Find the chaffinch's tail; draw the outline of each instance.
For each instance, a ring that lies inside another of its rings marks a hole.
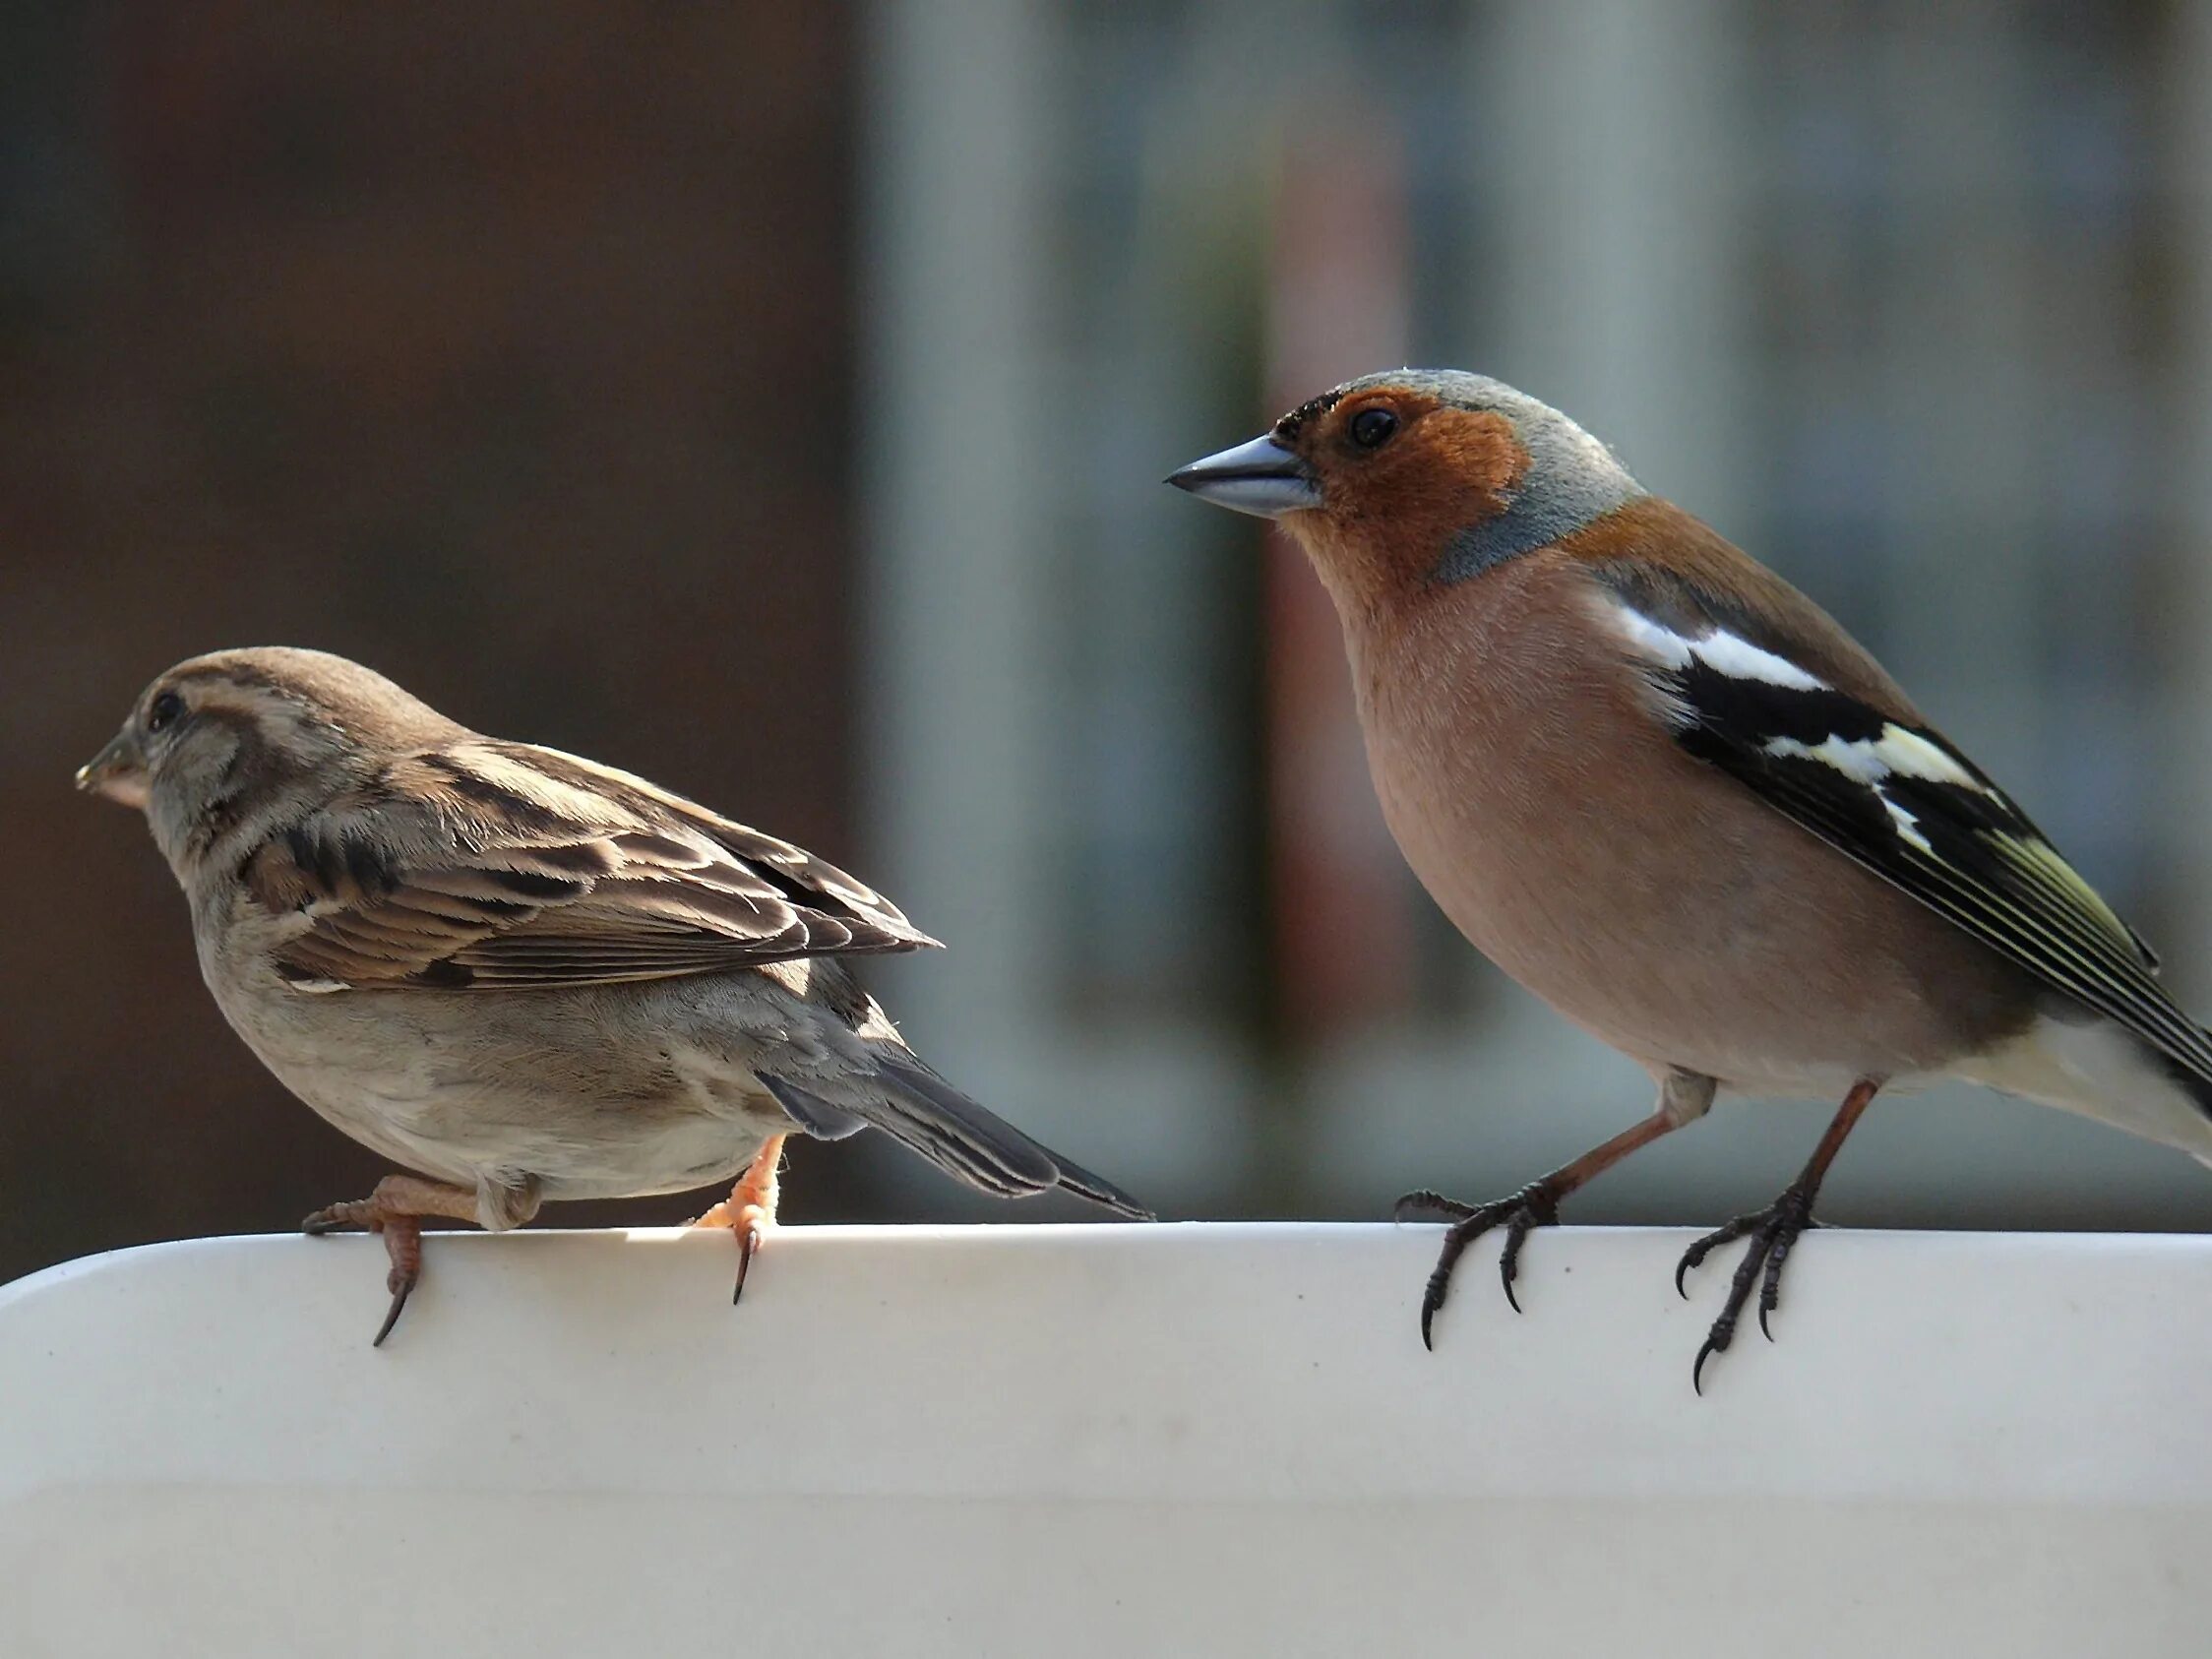
[[[2119,1021],[2067,1004],[2041,1014],[2023,1035],[1955,1067],[1955,1074],[2020,1097],[2085,1115],[2179,1148],[2212,1164],[2212,1078]]]

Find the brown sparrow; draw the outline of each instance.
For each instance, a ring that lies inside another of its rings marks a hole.
[[[447,1216],[498,1231],[527,1222],[543,1200],[646,1196],[736,1179],[730,1198],[701,1221],[732,1226],[740,1246],[737,1291],[774,1214],[779,1148],[793,1131],[831,1140],[876,1126],[968,1185],[1011,1198],[1063,1189],[1135,1218],[1148,1213],[1117,1188],[1061,1157],[956,1091],[913,1054],[839,958],[934,947],[891,902],[839,869],[626,773],[550,749],[487,738],[448,719],[375,672],[322,651],[273,647],[222,651],[181,662],[149,685],[116,737],[76,776],[79,786],[142,811],[189,900],[202,973],[230,1024],[287,1087],[356,1140],[419,1174],[387,1176],[368,1198],[333,1205],[305,1219],[310,1234],[356,1225],[382,1233],[390,1257],[388,1335],[420,1272],[420,1217]]]

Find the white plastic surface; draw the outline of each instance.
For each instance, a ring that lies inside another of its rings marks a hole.
[[[1530,1239],[1516,1319],[1497,1292],[1493,1245],[1470,1253],[1432,1356],[1419,1346],[1413,1309],[1437,1238],[1432,1228],[1182,1225],[783,1230],[733,1312],[727,1236],[623,1233],[432,1237],[424,1284],[386,1349],[366,1345],[381,1310],[382,1249],[370,1239],[234,1239],[157,1247],[67,1265],[0,1291],[0,1655],[775,1655],[1591,1654],[2204,1655],[2212,1642],[2212,1246],[2198,1239],[1816,1233],[1799,1249],[1771,1347],[1751,1327],[1691,1395],[1689,1368],[1728,1270],[1706,1267],[1686,1306],[1668,1282],[1683,1233],[1559,1230]]]

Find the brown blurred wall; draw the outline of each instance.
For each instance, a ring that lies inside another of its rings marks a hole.
[[[851,303],[848,293],[853,38],[845,7],[745,4],[293,4],[7,8],[0,12],[0,655],[10,692],[0,715],[0,831],[8,924],[0,934],[0,1276],[128,1241],[288,1226],[313,1205],[367,1191],[380,1166],[281,1092],[227,1031],[197,979],[181,898],[137,820],[70,792],[69,772],[107,736],[148,677],[179,656],[229,644],[312,644],[365,659],[469,724],[590,754],[641,771],[841,860],[858,857],[851,815]],[[812,1160],[807,1208],[853,1203],[850,1165]],[[682,1199],[622,1207],[636,1220],[676,1219]]]

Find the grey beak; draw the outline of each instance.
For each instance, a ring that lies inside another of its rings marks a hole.
[[[147,803],[148,787],[143,761],[126,731],[110,741],[93,760],[78,769],[75,776],[76,788],[142,810]]]
[[[1165,482],[1214,504],[1254,516],[1272,519],[1291,512],[1321,507],[1321,491],[1303,461],[1271,436],[1265,435],[1189,464],[1169,476]]]

